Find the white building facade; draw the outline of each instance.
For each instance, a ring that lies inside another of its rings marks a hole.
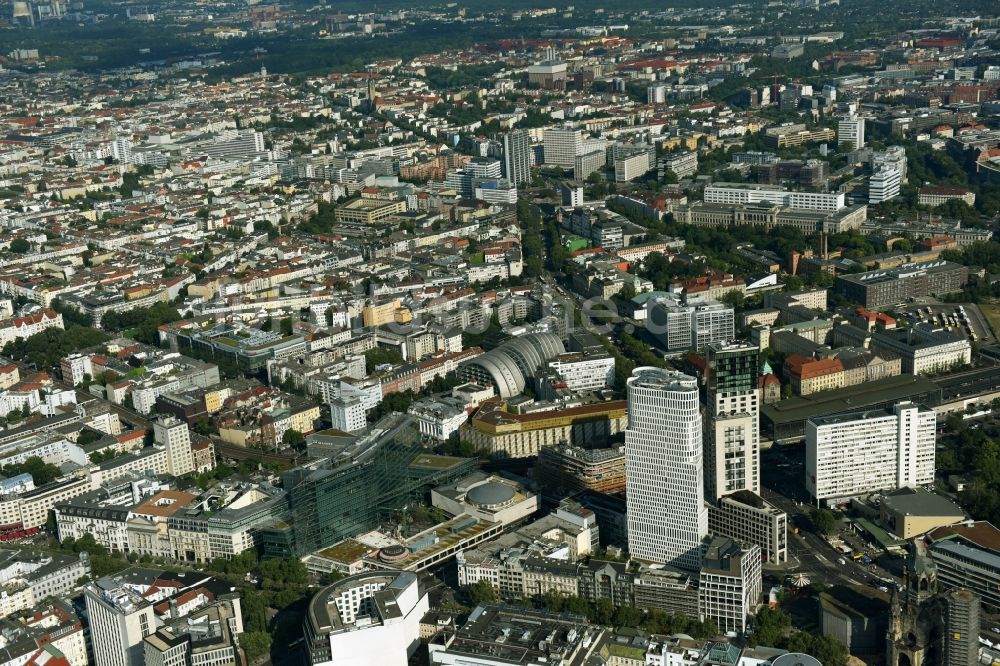
[[[936,418],[933,410],[907,401],[894,406],[892,410],[880,410],[844,415],[809,419],[806,423],[806,488],[817,501],[839,500],[871,493],[925,485],[933,482],[935,465]]]
[[[635,368],[628,382],[628,426],[625,432],[626,452],[627,526],[631,554],[637,559],[668,564],[695,571],[701,563],[702,542],[708,531],[708,516],[703,493],[702,428],[697,380],[681,373],[652,367]]]

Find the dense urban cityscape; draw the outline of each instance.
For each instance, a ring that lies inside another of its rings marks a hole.
[[[1000,6],[993,0],[751,0],[547,4],[525,0],[385,1],[0,0],[0,666],[1000,666],[1000,238]]]

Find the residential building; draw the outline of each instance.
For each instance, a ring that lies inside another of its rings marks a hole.
[[[0,348],[16,340],[30,337],[51,328],[64,329],[62,314],[47,308],[35,313],[2,321],[0,321]]]
[[[660,159],[658,167],[665,172],[669,171],[675,175],[678,179],[689,177],[697,174],[698,164],[698,155],[696,151],[672,153]]]
[[[628,381],[628,427],[625,432],[627,506],[629,550],[636,559],[664,563],[693,571],[700,566],[703,540],[708,532],[708,517],[704,499],[702,429],[697,380],[678,372],[649,367],[636,368]]]
[[[742,545],[728,537],[715,537],[708,545],[700,568],[698,591],[700,620],[710,619],[715,621],[721,631],[743,633],[747,627],[748,619],[757,613],[763,588],[760,547],[753,545]]]
[[[833,501],[871,493],[925,485],[934,482],[936,419],[934,410],[903,401],[889,410],[880,410],[809,419],[806,425],[806,488],[817,501]]]
[[[505,178],[516,186],[529,182],[531,178],[530,170],[532,163],[532,155],[530,134],[527,130],[516,129],[509,132],[503,136],[503,173]]]
[[[576,165],[576,158],[583,154],[583,134],[581,130],[569,128],[546,128],[543,133],[544,161],[546,165],[558,166],[566,170],[574,169]]]
[[[62,359],[60,363],[61,374],[63,381],[75,386],[84,382],[86,377],[93,377],[93,369],[90,356],[86,354],[75,353],[67,356]]]
[[[0,615],[5,616],[24,610],[34,609],[46,598],[67,598],[73,595],[81,578],[90,575],[90,563],[86,553],[78,554],[47,553],[39,551],[1,549],[0,554],[0,585],[3,593],[0,597]]]

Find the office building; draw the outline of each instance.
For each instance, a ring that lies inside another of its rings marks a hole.
[[[283,476],[282,484],[288,494],[288,518],[261,527],[257,534],[264,555],[276,557],[300,556],[377,527],[385,511],[396,510],[413,498],[420,497],[430,488],[466,476],[474,465],[471,459],[445,458],[426,453],[421,444],[422,437],[414,417],[395,413],[372,425],[369,433],[351,441],[334,457],[321,459],[288,471]]]
[[[872,493],[926,485],[934,481],[936,419],[934,410],[904,401],[889,410],[878,410],[809,419],[806,425],[806,488],[817,501],[833,501]]]
[[[987,521],[968,521],[934,529],[925,536],[931,545],[927,548],[927,554],[937,567],[938,581],[943,589],[950,590],[965,588],[982,598],[982,603],[995,607],[1000,606],[1000,541],[1000,530]]]
[[[602,401],[572,406],[559,402],[535,404],[533,409],[524,413],[515,413],[508,410],[500,398],[495,398],[483,403],[459,431],[461,441],[470,443],[478,450],[487,451],[494,456],[515,458],[537,456],[542,448],[564,443],[591,448],[605,445],[611,437],[623,431],[627,423],[626,412],[626,401]]]
[[[700,226],[727,228],[731,226],[748,225],[769,227],[793,227],[808,234],[821,232],[832,233],[842,233],[860,229],[867,218],[867,205],[863,204],[851,206],[832,212],[797,209],[776,205],[732,205],[695,202],[674,206],[673,214],[676,222]]]
[[[570,128],[550,128],[543,131],[544,164],[561,167],[566,170],[574,169],[576,165],[576,158],[583,153],[583,138],[582,131]]]
[[[842,192],[825,193],[821,192],[790,191],[778,186],[755,184],[731,183],[714,183],[704,188],[704,203],[732,206],[760,204],[764,203],[796,209],[833,213],[846,207],[846,194]]]
[[[792,124],[764,129],[763,142],[770,148],[779,148],[798,146],[812,143],[832,141],[835,137],[834,129],[828,128],[818,128],[811,130],[807,130],[804,124]]]
[[[186,422],[180,420],[172,416],[161,416],[153,423],[154,429],[154,440],[157,444],[166,447],[168,465],[170,474],[174,476],[181,476],[194,471],[194,457],[191,445],[190,431]]]
[[[543,664],[565,664],[569,666],[579,666],[603,658],[599,656],[607,641],[604,628],[589,624],[586,618],[568,613],[559,613],[512,606],[489,605],[476,607],[462,626],[456,629],[440,631],[427,642],[431,666],[539,666]]]
[[[741,490],[759,493],[760,487],[759,454],[759,391],[758,386],[759,348],[749,344],[713,342],[706,346],[706,372],[707,386],[706,399],[705,444],[706,498],[713,502],[726,495]]]
[[[164,618],[164,625],[151,635],[146,637],[143,641],[145,666],[238,666],[246,662],[246,657],[239,643],[239,635],[244,633],[238,594],[230,594],[183,617],[170,617]]]
[[[975,205],[975,192],[964,187],[952,186],[924,186],[919,189],[918,194],[918,204],[934,207],[942,205],[952,200],[956,200],[961,201],[970,206]]]
[[[899,172],[895,169],[889,167],[881,166],[869,177],[869,189],[868,204],[878,204],[889,200],[899,196],[902,183]]]
[[[960,264],[941,260],[911,263],[886,270],[882,269],[858,273],[838,275],[835,280],[834,289],[845,297],[871,310],[905,303],[910,299],[933,295],[940,295],[959,292],[968,280],[968,268]]]
[[[628,539],[630,553],[639,560],[663,563],[694,571],[700,566],[703,540],[708,532],[708,519],[703,490],[702,429],[697,379],[678,372],[649,367],[641,367],[634,370],[628,381],[628,427],[625,432]]]
[[[332,398],[329,403],[332,429],[347,432],[357,432],[365,429],[367,424],[366,417],[367,411],[362,400],[356,396],[344,396]]]
[[[724,304],[712,302],[693,305],[683,305],[676,299],[669,297],[649,298],[646,304],[647,330],[661,340],[668,351],[705,350],[711,343],[725,343],[734,339],[735,318],[733,308]]]
[[[539,484],[549,488],[557,488],[566,491],[591,490],[604,493],[617,493],[625,490],[625,455],[623,447],[605,448],[587,448],[565,444],[539,448],[538,461],[535,467],[535,478]]]
[[[708,546],[700,569],[698,590],[699,614],[701,621],[714,620],[721,631],[743,633],[747,626],[747,620],[757,612],[763,588],[760,547],[753,545],[744,545],[725,537],[714,537]]]
[[[643,153],[639,153],[616,158],[613,163],[615,175],[615,181],[620,183],[627,182],[644,175],[651,170],[651,168],[649,156]]]
[[[725,536],[742,543],[753,543],[760,547],[763,561],[778,564],[787,562],[787,514],[764,500],[757,494],[747,491],[738,491],[720,499],[717,504],[709,506],[709,531],[715,535]]]
[[[503,136],[503,174],[506,179],[516,186],[531,181],[532,150],[529,131],[521,129],[515,129]]]
[[[838,146],[841,150],[856,150],[865,147],[865,118],[854,114],[852,114],[839,119],[837,132]]]
[[[319,591],[309,603],[304,624],[304,636],[310,666],[367,666],[373,664],[389,666],[406,666],[420,643],[419,621],[429,610],[428,593],[422,589],[416,574],[402,571],[371,571],[343,579]]]
[[[94,662],[97,666],[145,666],[143,639],[153,633],[157,627],[153,604],[130,586],[113,577],[104,577],[84,588],[84,596],[92,643],[95,647]]]
[[[882,168],[886,168],[894,170],[899,174],[900,181],[905,183],[907,176],[907,160],[905,148],[899,145],[889,146],[885,151],[877,151],[872,153],[871,164],[872,171],[875,172]]]
[[[873,333],[871,343],[872,351],[899,355],[902,372],[915,375],[945,371],[955,366],[968,365],[972,358],[971,344],[963,333],[946,329],[934,328],[918,324],[910,328],[878,330]]]
[[[573,163],[573,179],[579,181],[584,181],[592,174],[599,171],[604,168],[607,162],[607,153],[603,150],[592,150],[576,156]]]
[[[567,63],[556,60],[547,60],[540,63],[531,65],[527,69],[529,85],[535,87],[548,90],[562,90],[566,86],[568,66]]]

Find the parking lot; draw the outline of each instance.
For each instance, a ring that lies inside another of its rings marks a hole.
[[[896,313],[905,317],[915,323],[929,323],[935,326],[963,333],[968,338],[981,344],[987,344],[993,342],[995,338],[987,320],[976,304],[945,304],[931,301],[931,299],[922,299],[915,303],[895,308]]]

